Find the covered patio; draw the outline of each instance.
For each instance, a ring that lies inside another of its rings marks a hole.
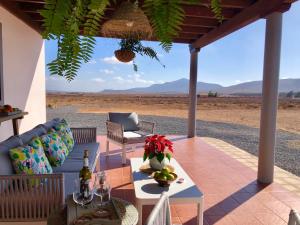
[[[204,224],[287,224],[289,212],[291,208],[300,210],[299,178],[279,169],[274,166],[274,152],[276,141],[276,117],[278,97],[278,88],[282,26],[282,14],[289,9],[294,0],[224,0],[220,2],[223,9],[224,21],[220,24],[207,7],[209,1],[205,1],[196,7],[184,6],[186,16],[180,34],[174,39],[174,43],[186,43],[190,50],[190,72],[188,132],[187,136],[174,136],[175,157],[197,185],[203,191],[205,201]],[[196,137],[196,117],[197,95],[196,85],[198,76],[198,55],[202,48],[219,39],[261,18],[266,18],[265,51],[263,77],[263,101],[261,111],[259,158],[249,155],[243,151],[220,141],[207,138]],[[44,46],[40,34],[42,30],[42,19],[38,12],[44,5],[44,0],[2,0],[0,7],[0,22],[2,26],[1,36],[2,42],[3,72],[2,78],[3,82],[3,103],[20,104],[30,115],[20,123],[21,133],[46,120],[45,87],[45,73]],[[113,188],[112,195],[134,202],[134,190],[131,183],[129,165],[121,166],[118,150],[116,154],[107,159],[103,153],[100,157],[100,161],[97,166],[97,171],[106,170]],[[184,205],[172,206],[173,223],[196,224],[196,207]],[[14,84],[21,86],[23,80],[18,80],[19,71],[11,65],[14,56],[23,51],[22,57],[26,59],[26,53],[31,53],[27,67],[32,68],[24,74],[29,77],[25,87],[12,90]],[[34,48],[34,54],[26,47],[26,43],[16,38],[26,32],[26,38],[36,40],[30,43]],[[105,18],[109,19],[121,1],[106,10]],[[135,156],[142,157],[142,149],[127,154],[128,160]],[[5,128],[1,128],[1,139],[8,137],[8,132],[3,134],[9,125],[5,124]],[[103,143],[107,142],[104,136],[98,136],[98,142]],[[14,49],[15,40],[20,48]],[[101,152],[104,152],[105,145],[101,144]],[[21,103],[18,96],[22,96]],[[143,212],[149,214],[149,210]]]

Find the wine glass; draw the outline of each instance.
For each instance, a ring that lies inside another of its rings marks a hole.
[[[93,199],[93,192],[89,184],[87,188],[88,188],[87,193],[84,194],[81,189],[81,180],[78,178],[74,180],[74,184],[73,197],[74,202],[79,205],[83,207],[86,207]]]
[[[111,187],[110,186],[106,179],[106,176],[104,171],[103,171],[96,174],[96,177],[94,185],[94,194],[99,197],[100,197],[100,202],[99,206],[102,207],[102,205],[108,203],[110,200]]]

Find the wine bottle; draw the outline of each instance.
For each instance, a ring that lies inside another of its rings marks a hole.
[[[80,182],[80,190],[81,196],[85,199],[87,199],[88,198],[90,194],[89,187],[89,183],[91,178],[91,174],[92,174],[89,168],[88,151],[89,150],[84,150],[83,164],[83,168],[81,169],[79,174]]]

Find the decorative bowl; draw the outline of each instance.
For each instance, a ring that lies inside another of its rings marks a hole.
[[[162,187],[166,187],[170,186],[171,183],[175,181],[178,177],[177,174],[176,174],[172,172],[169,173],[172,174],[174,177],[175,178],[171,180],[167,180],[156,178],[154,176],[154,180],[158,183],[158,185]]]

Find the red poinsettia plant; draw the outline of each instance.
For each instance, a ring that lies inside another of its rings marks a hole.
[[[161,162],[163,161],[165,157],[169,159],[170,162],[171,156],[170,152],[174,153],[173,152],[173,143],[163,135],[157,135],[157,134],[147,138],[145,141],[144,151],[144,155],[143,159],[144,161],[149,158],[150,159],[156,157],[159,162]]]

